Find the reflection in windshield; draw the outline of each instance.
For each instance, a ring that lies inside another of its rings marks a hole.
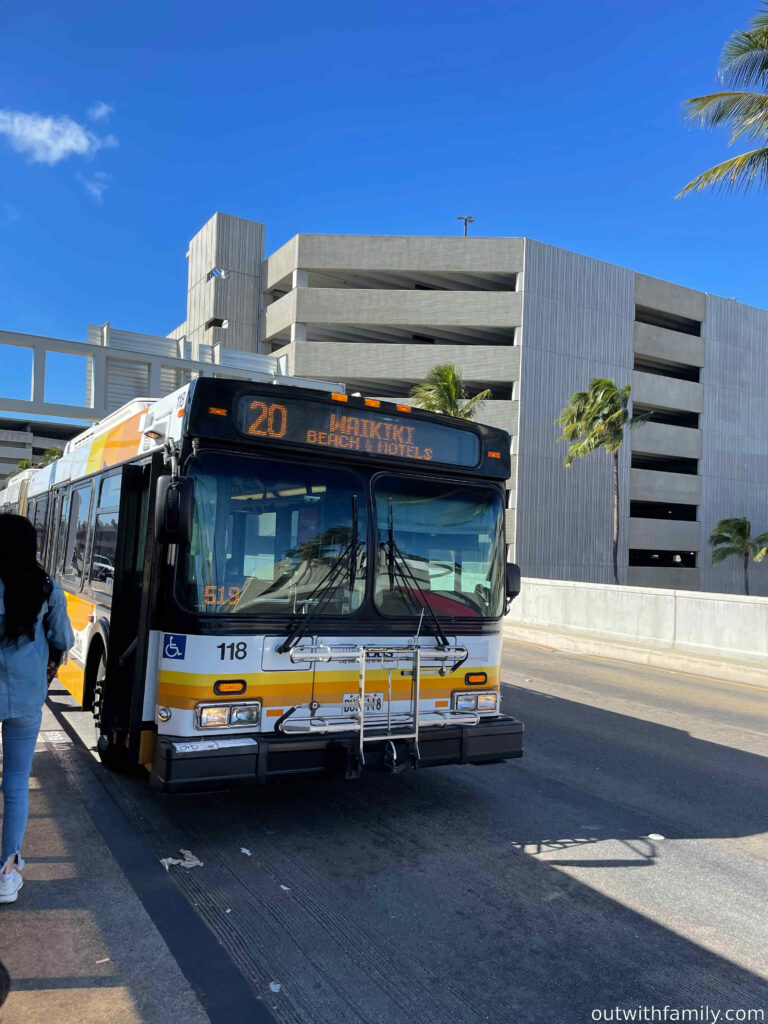
[[[190,472],[195,481],[195,513],[192,538],[182,575],[183,603],[191,609],[210,614],[267,613],[306,615],[320,604],[324,614],[346,614],[360,607],[365,594],[366,503],[362,481],[349,471],[241,457],[202,454]],[[356,516],[358,540],[353,558],[352,547]]]
[[[501,614],[503,606],[503,561],[502,503],[500,495],[494,490],[408,478],[384,477],[376,481],[374,487],[378,540],[375,592],[375,602],[381,612],[390,616],[417,616],[425,603],[439,617],[495,617]]]

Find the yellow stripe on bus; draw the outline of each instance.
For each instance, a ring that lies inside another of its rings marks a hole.
[[[57,673],[57,679],[71,694],[79,704],[82,704],[84,691],[84,668],[80,666],[70,657],[66,665],[60,666]]]
[[[94,612],[95,606],[93,602],[77,594],[70,593],[65,590],[67,606],[67,613],[74,631],[79,632],[86,628]]]
[[[359,676],[356,670],[345,671],[330,670],[317,672],[313,679],[313,672],[276,672],[244,673],[238,677],[246,681],[246,690],[241,699],[260,699],[264,704],[289,706],[315,699],[321,703],[340,703],[344,693],[357,692]],[[214,684],[222,677],[217,674],[207,674],[161,671],[158,677],[157,704],[179,709],[192,709],[202,701],[223,699],[214,693]],[[462,671],[443,677],[438,675],[422,676],[419,695],[425,700],[449,697],[452,691],[464,685],[465,672],[485,672],[489,680],[484,689],[497,689],[499,684],[499,667],[462,667]],[[411,698],[412,689],[410,677],[393,672],[392,685],[393,700],[407,700]],[[369,670],[366,677],[366,691],[388,693],[387,671],[383,670]]]

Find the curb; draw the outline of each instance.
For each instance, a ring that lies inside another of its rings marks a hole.
[[[704,654],[686,653],[664,648],[626,643],[602,635],[549,629],[545,626],[533,625],[512,625],[505,623],[503,627],[503,637],[509,641],[545,647],[551,650],[597,657],[609,658],[659,669],[674,673],[691,674],[715,680],[743,683],[768,689],[768,664],[714,658]]]

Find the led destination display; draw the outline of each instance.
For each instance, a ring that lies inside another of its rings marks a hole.
[[[282,399],[279,403],[258,396],[243,396],[237,408],[237,428],[247,436],[357,453],[368,453],[380,458],[391,458],[473,467],[480,462],[480,446],[478,436],[467,430],[411,418],[407,415],[395,416],[371,408],[346,407],[340,402],[331,406],[309,400]]]

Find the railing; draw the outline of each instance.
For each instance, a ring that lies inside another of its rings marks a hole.
[[[287,362],[271,356],[232,351],[219,346],[199,345],[196,354],[186,337],[176,339],[116,330],[107,323],[99,327],[89,326],[87,343],[0,331],[0,344],[32,351],[31,396],[25,399],[0,396],[0,411],[40,416],[63,417],[94,421],[102,419],[129,398],[139,394],[162,397],[196,376],[225,376],[246,379],[273,379],[288,372]],[[82,392],[87,397],[84,404],[51,401],[46,398],[46,358],[49,353],[60,353],[82,357]]]

